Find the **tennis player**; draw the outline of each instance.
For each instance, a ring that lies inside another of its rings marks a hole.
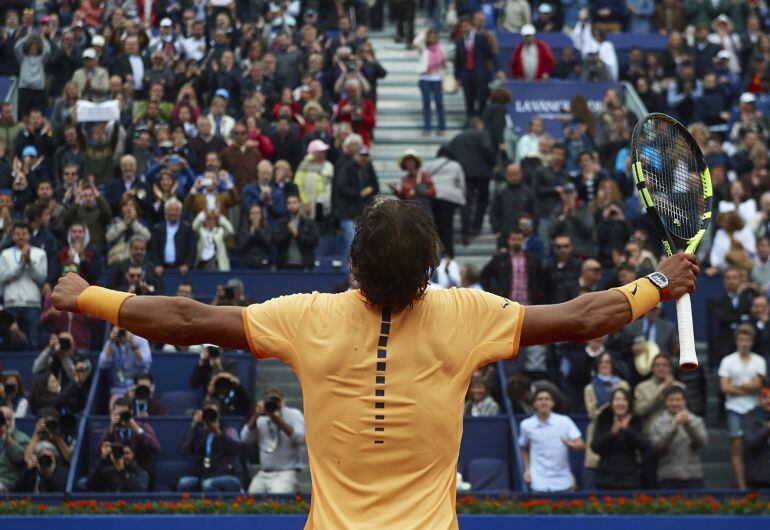
[[[471,289],[425,290],[439,259],[440,242],[432,220],[419,204],[386,198],[364,210],[351,249],[350,264],[361,289],[339,294],[314,293],[285,296],[245,308],[208,306],[182,297],[137,296],[90,285],[74,273],[60,279],[53,293],[54,306],[61,311],[79,312],[98,317],[146,338],[162,343],[185,344],[215,343],[227,348],[248,349],[259,359],[278,358],[292,368],[301,383],[307,420],[306,433],[312,478],[312,503],[305,529],[445,530],[458,528],[455,506],[457,462],[462,433],[464,397],[474,370],[485,364],[514,356],[521,345],[588,340],[615,331],[653,308],[660,300],[693,291],[699,268],[694,257],[681,254],[662,260],[656,278],[645,277],[615,290],[587,294],[559,305],[523,307],[514,301]]]

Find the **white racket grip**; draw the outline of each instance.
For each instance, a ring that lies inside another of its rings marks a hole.
[[[692,312],[691,302],[689,294],[683,294],[676,302],[680,352],[680,359],[679,363],[681,368],[687,370],[695,370],[698,366],[698,362],[695,347]]]

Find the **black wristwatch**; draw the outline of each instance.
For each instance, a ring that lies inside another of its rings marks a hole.
[[[670,290],[668,278],[662,273],[657,271],[645,276],[660,292],[661,300],[666,300],[670,298]]]

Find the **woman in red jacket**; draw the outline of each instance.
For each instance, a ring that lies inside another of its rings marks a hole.
[[[370,147],[373,136],[372,132],[376,123],[376,112],[374,102],[370,99],[362,97],[361,87],[358,81],[352,79],[347,81],[345,86],[348,96],[339,100],[335,121],[340,122],[346,122],[350,124],[353,131],[361,136],[365,145]]]
[[[404,200],[412,200],[420,203],[430,211],[432,201],[435,197],[435,188],[431,175],[426,171],[421,171],[422,164],[422,160],[417,152],[412,149],[407,149],[404,153],[399,161],[399,166],[407,172],[402,178],[399,189],[391,184],[390,186],[395,195]]]

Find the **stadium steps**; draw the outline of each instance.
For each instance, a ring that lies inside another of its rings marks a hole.
[[[403,173],[396,163],[406,149],[415,149],[425,161],[433,159],[440,146],[448,141],[461,130],[465,121],[464,102],[461,92],[444,98],[448,133],[442,137],[434,135],[422,136],[422,109],[417,72],[418,55],[416,51],[406,50],[403,44],[393,43],[391,30],[370,33],[370,39],[376,51],[377,58],[388,72],[387,77],[378,81],[377,124],[372,155],[372,160],[380,182],[381,192],[386,195],[390,193],[387,184],[398,183]],[[462,246],[460,234],[460,216],[458,211],[455,220],[455,251],[458,261],[481,267],[488,261],[496,246],[487,220],[482,228],[482,235],[476,238],[467,246]],[[419,20],[415,27],[421,27]]]
[[[707,368],[706,374],[707,390],[707,411],[706,418],[709,440],[707,447],[702,450],[701,455],[704,467],[705,483],[708,488],[728,488],[735,487],[734,479],[730,460],[729,437],[724,424],[719,422],[719,410],[720,406],[718,394],[719,383],[717,374]],[[708,366],[706,356],[699,355],[703,366]]]

